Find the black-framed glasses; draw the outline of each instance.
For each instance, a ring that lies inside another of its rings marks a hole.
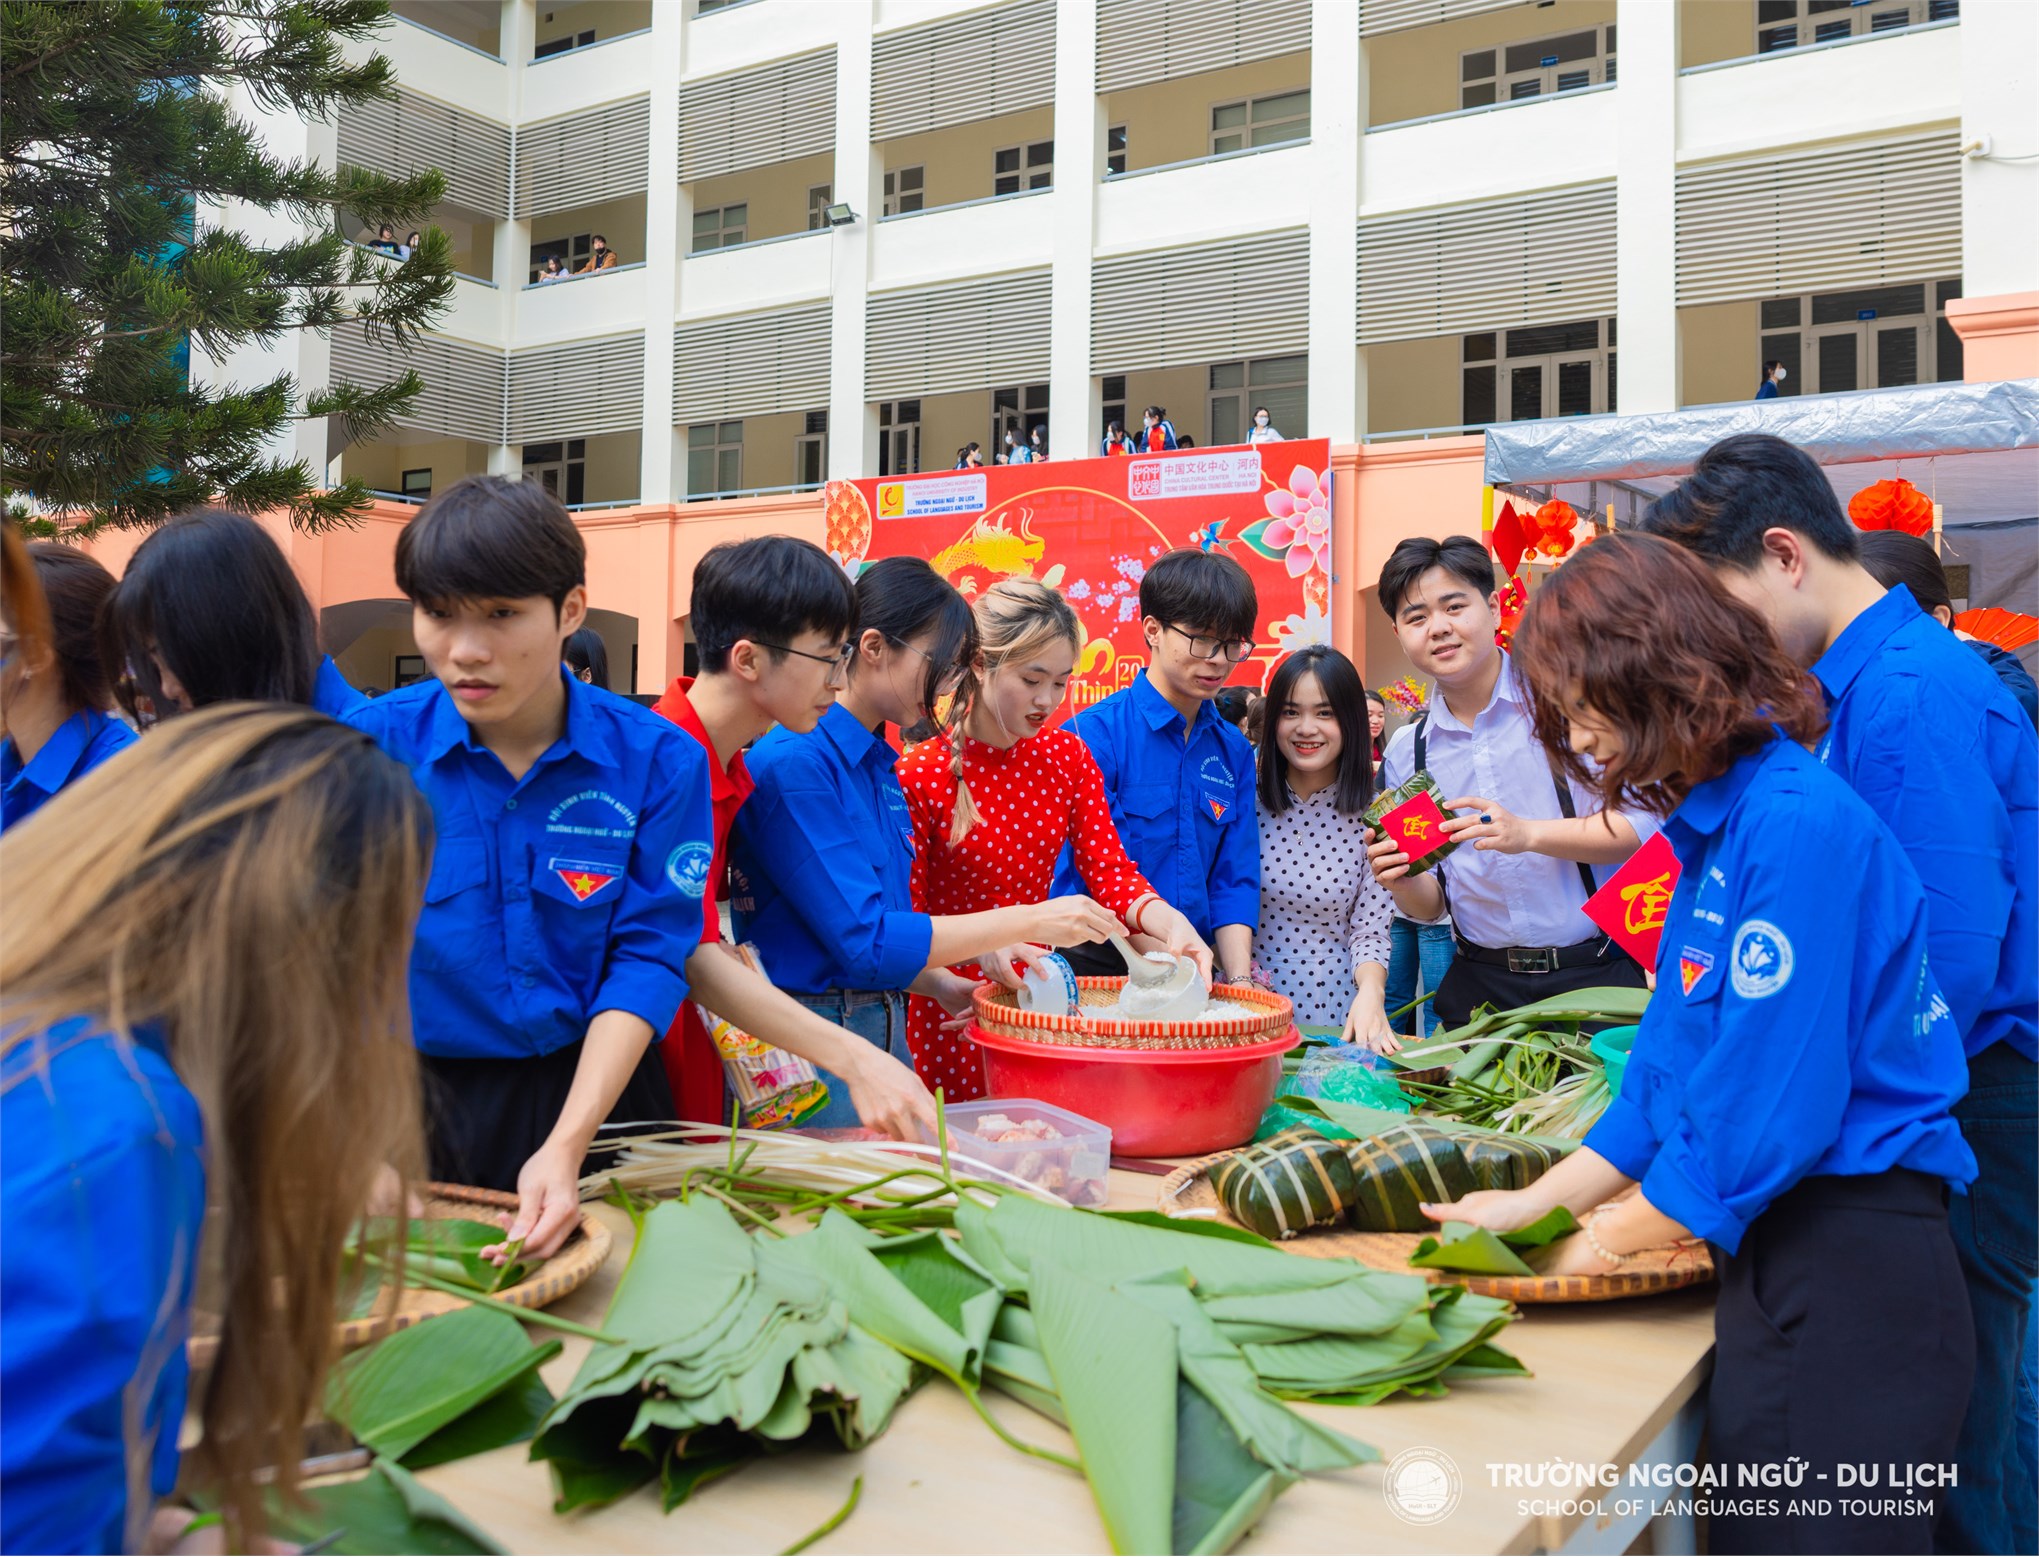
[[[951,695],[960,689],[964,675],[963,666],[953,663],[942,675],[935,685],[935,695],[939,697]],[[904,640],[895,640],[900,646],[909,650],[922,658],[931,666],[937,664],[936,657],[918,646]]]
[[[838,685],[846,676],[848,667],[856,649],[855,642],[846,642],[831,654],[825,655],[795,649],[789,645],[768,643],[761,640],[752,640],[760,647],[777,652],[790,654],[828,665],[830,669],[825,684],[832,686]]]
[[[1171,623],[1163,623],[1168,630],[1188,639],[1192,658],[1203,660],[1214,660],[1222,655],[1228,662],[1236,664],[1248,657],[1257,645],[1250,639],[1222,639],[1194,634]]]

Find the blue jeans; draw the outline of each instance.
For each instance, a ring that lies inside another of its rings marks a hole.
[[[1390,1017],[1419,994],[1436,992],[1455,957],[1455,945],[1450,924],[1423,925],[1396,915],[1391,918],[1392,949],[1385,994],[1385,1009]],[[1417,1036],[1426,1035],[1434,1024],[1428,1003],[1401,1020],[1397,1030],[1406,1030],[1412,1022]]]
[[[792,994],[792,998],[830,1021],[854,1033],[911,1067],[913,1062],[907,1041],[906,995],[902,992],[878,991],[829,991],[816,994]],[[861,1124],[847,1082],[832,1073],[816,1068],[829,1090],[829,1101],[821,1112],[802,1121],[802,1128],[853,1128]]]
[[[2030,1343],[2035,1272],[2039,1272],[2039,1156],[2039,1067],[2002,1042],[1970,1060],[1970,1091],[1953,1109],[1980,1169],[1969,1194],[1952,1196],[1950,1223],[1968,1287],[1976,1338],[1977,1374],[1956,1453],[1959,1481],[1937,1517],[1935,1545],[1938,1550],[1975,1553],[2029,1553],[2039,1549],[2039,1518],[2030,1461],[2020,1455],[2020,1437],[2031,1432],[2032,1395],[2022,1359]]]

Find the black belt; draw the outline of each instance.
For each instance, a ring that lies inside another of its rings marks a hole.
[[[1542,974],[1588,966],[1607,960],[1610,954],[1619,951],[1612,939],[1606,936],[1564,947],[1525,947],[1492,948],[1474,945],[1455,935],[1457,954],[1472,961],[1502,967],[1517,974]]]

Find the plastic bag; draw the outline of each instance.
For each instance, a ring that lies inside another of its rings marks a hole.
[[[1291,1075],[1284,1076],[1283,1095],[1320,1099],[1406,1114],[1413,1111],[1413,1103],[1374,1053],[1351,1045],[1335,1044],[1309,1047]],[[1303,1114],[1286,1107],[1278,1097],[1263,1116],[1254,1138],[1260,1141],[1282,1130],[1300,1125],[1333,1138],[1351,1138],[1349,1133],[1330,1125],[1320,1116]]]
[[[810,1062],[758,1039],[695,1003],[697,1009],[720,1058],[729,1087],[738,1102],[742,1126],[755,1129],[791,1128],[826,1108],[829,1098],[828,1087]],[[752,942],[736,947],[736,955],[762,977],[766,977],[758,950]]]

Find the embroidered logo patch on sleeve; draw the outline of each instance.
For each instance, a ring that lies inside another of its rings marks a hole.
[[[704,842],[695,841],[682,844],[671,853],[665,865],[665,876],[675,888],[687,897],[698,899],[705,895],[713,854],[712,848]]]
[[[1681,950],[1679,961],[1680,979],[1683,993],[1689,997],[1703,977],[1713,969],[1715,959],[1712,954],[1687,946]]]
[[[1776,994],[1789,983],[1794,967],[1794,952],[1790,941],[1783,931],[1770,922],[1754,919],[1745,922],[1735,931],[1731,955],[1731,986],[1736,994],[1745,999],[1762,999]]]

